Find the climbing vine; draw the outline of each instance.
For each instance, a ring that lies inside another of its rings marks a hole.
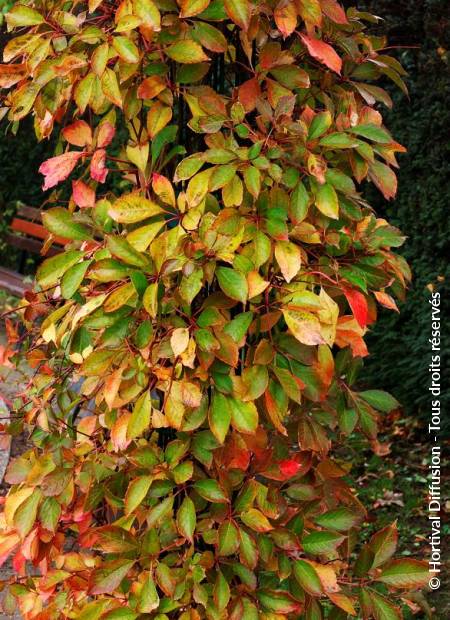
[[[57,133],[56,155],[42,163],[43,189],[52,191],[41,215],[48,232],[43,254],[57,241],[65,250],[41,262],[34,287],[21,303],[21,331],[12,321],[8,328],[12,348],[20,341],[33,375],[18,399],[10,432],[27,432],[34,447],[10,463],[6,479],[11,485],[0,521],[0,559],[11,557],[18,577],[7,586],[6,607],[17,603],[25,619],[133,620],[137,618],[265,620],[362,617],[383,620],[401,618],[402,601],[427,582],[427,564],[413,559],[392,559],[398,541],[395,523],[361,545],[359,533],[367,514],[348,481],[349,468],[335,452],[353,432],[363,433],[377,450],[377,418],[399,406],[393,397],[379,389],[358,391],[356,380],[367,352],[364,337],[382,305],[395,311],[411,276],[407,265],[394,251],[405,240],[397,229],[377,217],[362,195],[365,182],[372,182],[388,200],[396,194],[396,153],[404,151],[384,126],[380,109],[392,105],[388,93],[374,83],[383,75],[402,88],[403,67],[385,52],[386,40],[367,34],[366,25],[378,19],[367,13],[343,8],[334,0],[137,0],[41,1],[15,5],[6,17],[11,36],[3,52],[0,77],[2,122],[14,127],[30,114],[38,141]]]

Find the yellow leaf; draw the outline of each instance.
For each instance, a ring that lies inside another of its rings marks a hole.
[[[170,340],[171,348],[176,358],[183,353],[187,349],[189,342],[189,328],[176,328],[172,333]]]
[[[277,241],[275,245],[275,256],[284,278],[288,283],[296,276],[301,266],[301,252],[299,247],[294,243],[287,241]]]
[[[308,312],[303,312],[287,309],[283,309],[282,311],[286,322],[290,330],[296,339],[300,342],[307,345],[316,345],[324,343],[324,339],[321,333],[321,326],[319,321],[316,316]]]

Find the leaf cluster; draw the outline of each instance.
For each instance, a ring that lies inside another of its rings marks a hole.
[[[396,195],[396,153],[404,151],[385,127],[377,104],[392,105],[388,93],[372,82],[384,74],[402,88],[403,67],[383,52],[385,40],[367,35],[366,24],[377,18],[328,0],[253,2],[249,0],[125,0],[119,4],[94,1],[16,4],[7,16],[8,28],[18,34],[5,46],[0,85],[7,90],[2,114],[15,125],[32,112],[37,138],[60,132],[56,154],[40,166],[45,189],[53,192],[42,217],[49,234],[45,250],[56,240],[65,244],[65,252],[44,260],[37,271],[35,291],[27,293],[22,314],[28,334],[26,358],[35,372],[17,412],[36,446],[10,464],[7,478],[12,487],[5,503],[0,540],[3,559],[13,553],[19,580],[9,588],[26,619],[131,619],[280,619],[360,616],[380,620],[402,617],[400,607],[388,593],[421,587],[427,581],[427,566],[415,560],[391,560],[396,546],[396,526],[381,531],[360,549],[357,533],[367,514],[347,480],[348,468],[333,455],[333,447],[354,432],[361,432],[377,447],[377,417],[399,406],[384,390],[357,391],[354,383],[367,349],[364,338],[381,305],[394,310],[411,277],[406,262],[395,252],[405,238],[362,199],[360,186],[368,179],[389,199]],[[118,155],[111,155],[112,143],[122,126],[127,130]],[[107,176],[119,175],[120,191],[108,190]],[[70,201],[65,202],[61,190],[71,181]],[[27,575],[28,562],[39,567],[39,573]]]

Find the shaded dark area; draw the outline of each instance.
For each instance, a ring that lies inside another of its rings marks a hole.
[[[25,273],[32,273],[36,263],[36,258],[31,255],[26,256],[20,251],[5,244],[4,237],[12,217],[16,211],[18,201],[28,205],[38,207],[43,203],[42,182],[42,176],[37,172],[41,162],[53,154],[54,145],[52,141],[44,141],[37,144],[31,117],[21,122],[16,136],[9,130],[7,122],[3,121],[0,128],[0,265],[19,270]]]
[[[397,198],[388,205],[373,188],[368,188],[367,195],[379,214],[401,229],[408,238],[401,251],[412,267],[414,279],[405,304],[400,304],[400,315],[384,310],[369,340],[370,357],[366,364],[366,378],[368,383],[391,391],[404,406],[408,414],[428,418],[430,398],[428,390],[429,378],[431,315],[427,285],[431,284],[442,293],[441,315],[443,319],[448,315],[448,288],[450,277],[449,255],[450,223],[449,213],[450,203],[450,105],[450,5],[447,0],[369,0],[358,5],[384,18],[377,30],[388,36],[388,46],[409,46],[392,50],[410,75],[406,78],[409,91],[409,99],[391,84],[386,84],[394,100],[394,109],[385,115],[385,121],[395,138],[408,148],[408,153],[399,157],[400,169],[398,173],[399,187]],[[444,384],[444,371],[449,365],[449,347],[443,341],[441,349],[442,384]],[[450,402],[449,382],[442,386],[441,401],[442,411],[447,410]],[[442,320],[442,326],[445,336],[446,322]]]

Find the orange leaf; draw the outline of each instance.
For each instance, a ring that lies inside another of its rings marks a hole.
[[[79,120],[67,126],[62,130],[62,134],[65,140],[71,144],[76,146],[83,147],[92,143],[92,132],[90,127],[84,120]]]
[[[76,205],[81,208],[93,208],[95,205],[95,191],[90,187],[80,180],[72,181],[72,193],[73,199]]]
[[[246,112],[250,112],[255,108],[257,100],[260,94],[260,87],[257,78],[253,78],[243,83],[239,88],[238,93],[238,98],[240,102],[243,105]]]
[[[376,291],[375,290],[374,295],[377,301],[383,306],[389,309],[394,310],[399,313],[399,310],[395,301],[392,296],[384,292],[380,291]]]
[[[100,125],[98,132],[97,140],[97,144],[98,148],[103,148],[109,145],[114,137],[116,129],[110,122],[106,121]]]
[[[22,63],[20,64],[0,65],[0,88],[9,88],[28,76],[27,63]]]
[[[344,294],[349,304],[354,316],[360,327],[365,328],[368,322],[368,307],[366,297],[360,292],[353,289],[345,289]]]
[[[286,0],[281,0],[278,4],[274,11],[274,16],[277,26],[284,38],[288,37],[295,29],[297,25],[297,10],[293,2],[286,2]]]
[[[342,67],[342,60],[333,48],[328,44],[318,39],[302,34],[300,36],[310,55],[318,60],[340,75]]]
[[[151,99],[155,97],[160,93],[166,88],[166,84],[163,78],[157,75],[153,75],[143,80],[139,86],[137,90],[137,94],[138,98],[143,99]]]

